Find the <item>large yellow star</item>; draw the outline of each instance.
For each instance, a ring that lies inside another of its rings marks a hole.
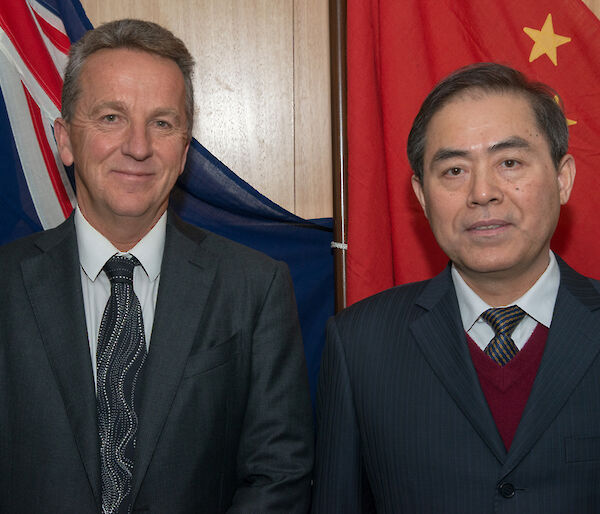
[[[539,30],[528,27],[523,28],[524,32],[535,42],[530,54],[529,61],[530,63],[542,55],[546,54],[555,66],[557,66],[557,47],[562,45],[571,41],[570,37],[563,36],[555,34],[552,21],[552,15],[549,13],[541,30]]]

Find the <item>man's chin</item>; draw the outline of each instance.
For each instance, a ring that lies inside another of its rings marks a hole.
[[[518,264],[515,259],[507,258],[506,259],[500,258],[496,255],[488,258],[470,259],[463,260],[457,259],[452,259],[456,267],[461,273],[473,276],[479,275],[491,276],[495,275],[502,276],[506,274],[509,274],[514,271]]]
[[[147,202],[138,202],[124,201],[110,206],[113,217],[116,218],[121,219],[125,222],[129,219],[133,221],[141,219],[159,217],[165,211],[167,206],[166,202],[158,207]]]

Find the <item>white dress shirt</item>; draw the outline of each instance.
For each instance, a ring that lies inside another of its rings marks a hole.
[[[102,269],[107,260],[115,254],[135,256],[142,264],[134,268],[133,287],[141,305],[146,345],[149,348],[155,308],[158,291],[159,279],[166,234],[166,211],[152,229],[127,253],[120,252],[106,238],[90,225],[77,206],[74,218],[81,269],[81,277],[87,329],[94,380],[96,383],[96,356],[99,328],[106,305],[110,295],[110,282],[106,274]]]
[[[511,337],[519,350],[521,350],[539,323],[540,323],[549,329],[560,282],[560,271],[554,254],[550,251],[550,262],[545,271],[531,288],[522,296],[510,304],[519,306],[526,314],[522,321],[517,325]],[[483,351],[495,335],[494,331],[488,323],[480,317],[483,312],[491,307],[478,296],[466,283],[453,264],[451,272],[464,329]]]

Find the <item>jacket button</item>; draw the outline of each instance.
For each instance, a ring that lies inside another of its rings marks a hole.
[[[502,482],[504,483],[499,484],[498,489],[499,493],[505,498],[512,498],[515,494],[515,487],[510,483]]]

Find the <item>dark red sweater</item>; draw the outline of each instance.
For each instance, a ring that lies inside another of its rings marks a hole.
[[[548,334],[548,329],[539,323],[520,352],[508,363],[503,368],[486,355],[467,334],[467,339],[472,360],[478,375],[480,384],[501,437],[508,451],[515,434],[532,387],[541,360]]]

